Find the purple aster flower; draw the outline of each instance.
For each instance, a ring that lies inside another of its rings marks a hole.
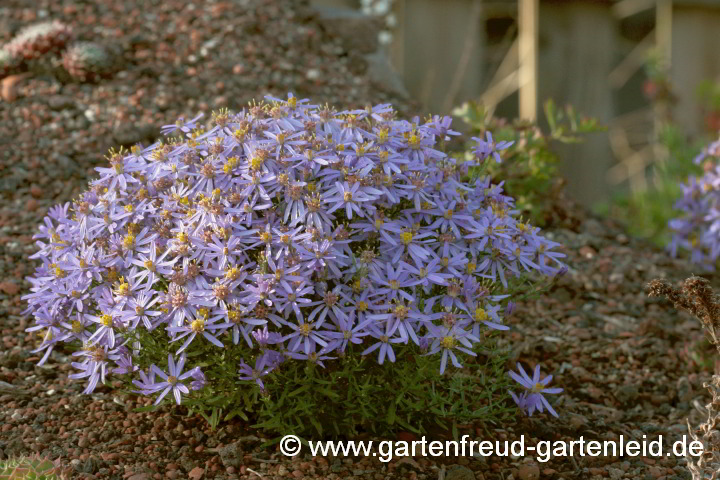
[[[453,365],[458,368],[463,368],[455,355],[455,351],[459,351],[472,356],[477,356],[472,350],[473,344],[479,342],[479,338],[456,325],[449,327],[437,327],[426,337],[432,341],[429,350],[425,355],[429,355],[434,354],[442,350],[442,356],[440,370],[441,376],[446,369],[448,357],[449,356]]]
[[[198,309],[196,318],[186,324],[178,326],[167,327],[167,331],[174,334],[171,343],[188,337],[182,346],[177,350],[176,355],[180,354],[187,348],[197,335],[200,335],[213,344],[224,349],[224,345],[217,337],[217,335],[234,326],[228,322],[216,323],[225,317],[222,315],[218,315],[208,318],[208,314],[207,309]]]
[[[396,359],[395,354],[392,348],[392,343],[405,343],[402,338],[393,337],[399,325],[397,322],[386,322],[383,330],[381,330],[374,324],[368,324],[368,334],[372,337],[378,340],[378,341],[363,351],[361,355],[367,355],[378,349],[378,364],[383,365],[386,356],[393,364]]]
[[[256,359],[254,369],[245,363],[241,358],[239,371],[240,375],[238,379],[243,380],[254,381],[263,391],[265,388],[262,378],[272,371],[273,367],[267,365],[268,359],[266,355],[259,355]]]
[[[490,156],[492,155],[495,159],[497,163],[501,163],[502,159],[499,152],[508,148],[514,144],[514,141],[505,141],[495,142],[490,131],[486,131],[486,140],[476,137],[470,138],[478,143],[474,151],[477,158],[482,162]]]
[[[189,394],[189,390],[181,381],[188,379],[193,377],[194,369],[182,374],[186,359],[184,353],[178,360],[177,365],[171,355],[168,355],[168,375],[153,364],[149,370],[164,380],[164,382],[154,383],[152,387],[154,392],[162,390],[161,394],[153,404],[158,405],[171,390],[178,405],[181,405],[181,394]]]
[[[368,318],[363,321],[356,323],[356,317],[355,312],[350,312],[347,316],[341,317],[334,322],[338,330],[336,331],[327,332],[326,335],[329,338],[339,342],[337,347],[339,351],[345,351],[348,342],[355,344],[362,344],[364,336],[368,335],[366,328],[373,320]]]
[[[192,379],[190,390],[199,390],[205,387],[207,383],[206,377],[199,367],[195,367],[190,371]]]
[[[536,409],[542,413],[545,407],[553,416],[557,417],[559,416],[542,394],[554,394],[562,392],[563,388],[546,388],[547,384],[552,380],[552,375],[548,375],[544,379],[540,380],[540,364],[536,365],[532,378],[527,375],[518,361],[517,366],[520,374],[510,371],[509,374],[513,380],[517,382],[527,390],[518,395],[511,391],[509,392],[516,404],[531,416]]]

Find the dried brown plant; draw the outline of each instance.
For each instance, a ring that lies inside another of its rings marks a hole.
[[[655,279],[649,283],[649,296],[667,297],[673,304],[675,308],[684,310],[699,318],[710,340],[720,354],[720,297],[714,293],[707,279],[693,276],[685,280],[680,288],[673,287],[664,279]],[[703,447],[702,455],[695,457],[687,455],[688,468],[694,480],[715,480],[720,479],[720,375],[716,367],[712,380],[702,385],[712,394],[712,401],[704,407],[708,416],[706,422],[693,429],[687,419],[689,433],[692,440],[702,443]]]

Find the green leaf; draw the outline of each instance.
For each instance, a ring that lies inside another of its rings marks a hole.
[[[392,425],[395,423],[396,415],[397,404],[396,402],[392,402],[389,407],[387,415],[387,421],[388,425]]]
[[[151,406],[147,406],[135,408],[134,407],[133,412],[138,413],[140,413],[152,411],[156,409],[158,407],[154,405],[149,405]]]

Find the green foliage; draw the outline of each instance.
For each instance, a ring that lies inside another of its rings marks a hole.
[[[208,380],[207,386],[182,400],[190,415],[199,414],[214,428],[223,422],[239,418],[272,435],[296,434],[302,437],[336,437],[366,432],[383,435],[398,431],[425,433],[434,428],[451,429],[472,421],[480,421],[483,425],[496,424],[514,417],[518,409],[506,400],[511,381],[504,371],[511,351],[498,346],[495,335],[502,332],[488,331],[481,345],[476,348],[477,357],[458,355],[465,368],[439,374],[440,355],[425,356],[415,344],[394,344],[397,362],[378,365],[375,355],[364,357],[359,355],[366,346],[349,344],[344,358],[326,362],[324,368],[310,362],[287,361],[263,378],[265,389],[261,389],[255,382],[238,380],[237,367],[242,359],[252,367],[262,351],[258,348],[251,349],[243,340],[236,346],[229,337],[219,339],[227,346],[221,349],[207,342],[192,342],[186,351],[188,363],[201,367]],[[178,342],[168,346],[166,333],[161,329],[151,331],[138,330],[121,332],[130,338],[130,345],[137,341],[144,347],[134,359],[136,365],[145,371],[151,364],[166,367],[168,354],[180,346]],[[490,295],[505,293],[516,301],[537,297],[549,288],[554,279],[541,282],[527,275],[508,278],[508,289],[500,292],[492,282],[485,283]],[[128,381],[125,386],[127,391],[135,389]],[[155,407],[139,408],[139,411],[152,411]],[[170,394],[164,401],[174,403]]]
[[[720,110],[720,82],[716,82],[707,80],[700,83],[697,89],[697,93],[701,103],[708,109],[716,111]]]
[[[7,480],[60,480],[66,477],[60,473],[60,468],[57,461],[54,462],[46,458],[36,457],[21,457],[19,458],[10,459],[0,461],[0,479]]]
[[[453,111],[453,115],[457,116],[470,127],[472,135],[484,137],[489,130],[496,141],[515,141],[511,148],[503,151],[504,161],[500,164],[488,159],[485,166],[485,173],[490,175],[494,183],[505,180],[504,190],[515,198],[518,209],[535,225],[541,227],[545,226],[545,214],[552,202],[553,193],[559,186],[558,157],[551,149],[553,142],[568,144],[582,142],[581,135],[602,130],[596,120],[579,116],[571,105],[560,110],[551,99],[545,103],[544,111],[550,130],[546,135],[537,125],[517,120],[512,123],[497,118],[489,114],[482,105],[476,102],[467,102]],[[467,144],[464,153],[454,154],[456,158],[471,158],[473,144]]]
[[[364,357],[359,354],[366,347],[350,345],[343,359],[326,362],[325,368],[309,362],[286,362],[264,378],[264,391],[254,382],[237,380],[237,366],[242,357],[249,365],[254,365],[255,357],[261,353],[259,349],[251,350],[246,344],[232,345],[231,339],[224,339],[228,347],[221,349],[206,342],[193,342],[187,350],[188,359],[202,368],[209,381],[205,387],[183,401],[189,415],[198,413],[213,427],[237,417],[255,423],[254,427],[275,435],[296,434],[305,437],[334,437],[370,432],[381,435],[400,430],[424,433],[430,428],[448,428],[475,420],[491,423],[501,422],[514,416],[517,408],[507,403],[506,393],[510,383],[504,368],[510,350],[499,348],[493,336],[489,335],[480,347],[476,348],[477,358],[462,358],[465,368],[439,375],[439,355],[424,356],[415,344],[393,346],[398,362],[379,365],[374,357]],[[135,334],[144,347],[136,362],[142,369],[151,364],[165,365],[168,350],[164,332],[137,330]]]
[[[679,215],[672,207],[682,195],[681,184],[686,182],[689,175],[702,175],[702,167],[693,163],[693,158],[701,151],[703,143],[691,144],[677,127],[667,124],[660,132],[659,141],[668,151],[669,160],[653,166],[653,185],[641,193],[617,193],[609,203],[598,204],[595,209],[599,214],[609,216],[625,224],[630,234],[636,237],[645,239],[660,247],[664,247],[670,242],[670,233],[667,228],[668,222]]]

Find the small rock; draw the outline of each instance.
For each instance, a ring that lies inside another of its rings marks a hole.
[[[1,291],[9,295],[15,295],[19,292],[20,288],[21,287],[12,282],[8,281],[2,281],[4,282],[0,282],[0,291]]]
[[[283,465],[281,465],[278,470],[277,473],[277,475],[282,476],[286,476],[289,472],[289,470]]]
[[[638,396],[638,388],[634,385],[623,385],[616,389],[615,393],[615,397],[621,405],[628,405],[633,403]]]
[[[232,467],[239,468],[243,464],[244,458],[244,450],[243,450],[240,442],[234,442],[236,443],[229,444],[222,447],[218,448],[218,453],[222,462],[225,467]]]
[[[664,468],[655,466],[652,466],[648,468],[647,472],[654,478],[659,478],[665,475],[666,472]]]
[[[610,467],[607,468],[610,478],[614,480],[618,480],[622,478],[624,474],[624,473],[621,469]]]
[[[137,473],[139,474],[134,474],[131,476],[126,479],[128,480],[150,480],[151,477],[146,473]]]
[[[78,447],[83,448],[87,448],[89,445],[89,440],[85,437],[81,437],[78,442]]]
[[[540,471],[538,465],[528,464],[522,464],[518,469],[518,476],[520,480],[538,480],[540,477]]]
[[[464,466],[460,465],[455,465],[450,467],[445,476],[445,480],[477,480],[472,470]]]
[[[188,473],[188,477],[193,480],[198,480],[204,476],[205,470],[201,467],[195,467]]]
[[[95,474],[100,468],[102,462],[96,458],[91,456],[87,458],[87,459],[82,465],[80,471],[83,473]]]
[[[47,101],[50,109],[56,111],[73,108],[76,106],[75,101],[72,97],[67,96],[63,95],[54,95],[49,97]]]
[[[17,92],[19,88],[21,83],[28,75],[27,73],[22,73],[24,74],[11,75],[3,79],[0,83],[0,95],[5,101],[10,102],[14,101],[17,97],[18,93]]]

